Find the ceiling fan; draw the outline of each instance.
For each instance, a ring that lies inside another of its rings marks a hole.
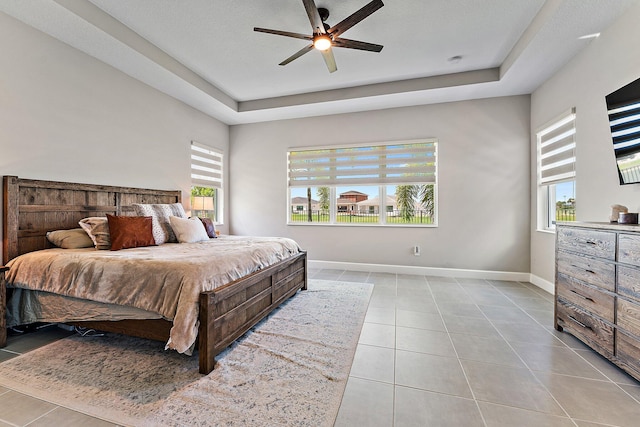
[[[331,47],[348,48],[376,52],[380,52],[384,46],[380,45],[338,37],[343,33],[385,5],[381,0],[374,0],[332,27],[325,22],[329,15],[329,11],[325,8],[317,8],[313,0],[302,0],[314,33],[310,35],[255,27],[255,31],[308,40],[313,43],[303,48],[279,64],[284,66],[315,48],[321,52],[329,72],[335,72],[337,67]]]

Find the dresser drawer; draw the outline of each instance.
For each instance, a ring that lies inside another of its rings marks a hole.
[[[593,347],[612,355],[614,348],[614,329],[611,325],[571,304],[564,299],[558,298],[556,305],[556,309],[557,323],[566,331],[571,333],[584,342]]]
[[[640,302],[640,270],[620,265],[618,267],[618,277],[617,292],[620,294]]]
[[[562,251],[558,251],[557,256],[557,269],[558,273],[573,277],[582,281],[602,288],[614,292],[615,290],[615,264]]]
[[[616,234],[612,232],[600,231],[576,228],[559,227],[557,231],[557,247],[561,250],[567,250],[577,252],[582,254],[609,260],[615,260],[616,238]]]
[[[570,277],[559,274],[557,280],[557,292],[558,296],[575,305],[591,313],[595,314],[612,323],[614,322],[614,311],[615,297],[611,294],[606,293],[601,291],[596,288],[584,285]]]
[[[640,305],[626,300],[622,298],[617,298],[616,307],[617,305],[617,326],[635,335],[640,336]]]
[[[640,266],[640,235],[635,235],[620,233],[618,237],[618,261],[623,263],[632,264],[630,265]]]
[[[631,367],[636,372],[629,372],[637,378],[640,371],[640,344],[637,338],[634,338],[618,330],[616,332],[616,356],[618,360],[623,363],[623,367]]]
[[[556,310],[558,325],[592,347],[596,347],[600,350],[613,355],[613,326],[594,316],[586,312],[564,300],[558,299]]]

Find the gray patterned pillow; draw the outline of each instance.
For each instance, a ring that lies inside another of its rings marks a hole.
[[[153,224],[152,228],[154,239],[157,245],[170,242],[175,243],[178,241],[170,223],[169,216],[175,216],[181,218],[188,218],[183,207],[179,202],[172,204],[133,204],[137,216],[151,216]]]

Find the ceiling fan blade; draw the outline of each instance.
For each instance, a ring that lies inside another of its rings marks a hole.
[[[297,38],[299,39],[312,40],[313,38],[314,37],[307,35],[303,34],[284,31],[268,29],[255,27],[254,31],[284,36],[289,37]]]
[[[312,44],[303,48],[291,56],[280,63],[279,65],[283,66],[288,64],[289,63],[305,54],[313,49],[313,44]]]
[[[302,0],[311,24],[314,34],[325,34],[326,32],[325,28],[317,8],[315,4],[314,0]]]
[[[337,68],[336,62],[331,48],[328,49],[321,52],[327,67],[330,73],[336,72]]]
[[[381,0],[374,0],[369,3],[351,15],[328,30],[328,31],[332,36],[336,37],[343,33],[385,5],[383,3]]]
[[[383,45],[374,44],[360,41],[341,38],[334,38],[332,45],[335,47],[348,48],[362,50],[366,51],[379,52],[383,49]]]

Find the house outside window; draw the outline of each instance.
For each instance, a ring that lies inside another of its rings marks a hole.
[[[216,149],[200,143],[192,141],[191,146],[191,206],[192,216],[206,217],[210,218],[216,223],[221,224],[223,221],[222,215],[223,167],[223,155],[222,151]]]
[[[357,146],[292,149],[288,152],[288,173],[289,207],[303,199],[306,212],[300,212],[290,207],[288,211],[288,224],[322,225],[380,225],[433,227],[437,225],[437,154],[437,141],[433,139],[418,140]]]
[[[575,221],[576,217],[575,165],[576,161],[575,150],[576,146],[575,109],[573,108],[542,128],[537,134],[538,204],[538,229],[551,231],[555,230],[556,221]]]

